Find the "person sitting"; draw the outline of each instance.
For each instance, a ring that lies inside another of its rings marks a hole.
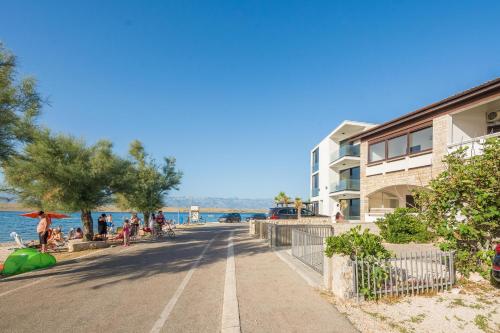
[[[58,228],[53,229],[48,240],[48,242],[49,246],[54,247],[59,247],[64,245],[65,243],[62,232],[60,227]]]
[[[74,233],[74,234],[73,238],[70,239],[82,239],[83,237],[83,232],[81,228],[79,226]]]

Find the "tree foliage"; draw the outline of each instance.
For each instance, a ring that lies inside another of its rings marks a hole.
[[[33,136],[34,130],[36,126],[34,122],[40,112],[41,104],[41,100],[36,90],[36,84],[34,78],[26,78],[16,82],[16,61],[15,56],[5,49],[0,42],[0,161],[5,160],[15,152],[17,143],[29,141]]]
[[[164,197],[171,189],[178,189],[183,173],[176,169],[176,160],[172,157],[164,158],[163,164],[157,164],[146,152],[141,142],[135,140],[130,145],[129,152],[131,159],[131,164],[127,171],[127,189],[118,195],[118,203],[121,208],[136,210],[143,213],[146,221],[151,213],[165,205]]]
[[[274,199],[275,203],[277,204],[281,204],[285,205],[291,202],[290,198],[286,195],[286,193],[282,191],[283,192],[279,192],[277,196]]]
[[[392,213],[386,214],[383,219],[378,219],[376,223],[380,230],[380,235],[387,241],[391,243],[427,242],[432,239],[432,233],[428,230],[427,225],[417,214],[417,210],[409,208],[398,208]]]
[[[485,142],[482,154],[466,158],[466,149],[460,149],[450,154],[443,159],[447,169],[430,182],[429,189],[420,190],[415,193],[417,205],[421,208],[421,216],[424,220],[443,240],[440,245],[443,250],[457,250],[457,269],[467,276],[470,271],[486,272],[491,263],[492,242],[500,236],[500,138],[490,138]]]
[[[84,141],[65,135],[53,135],[47,130],[37,132],[34,140],[26,145],[22,154],[18,154],[3,163],[5,180],[10,187],[10,191],[16,194],[20,201],[28,206],[37,207],[48,210],[80,211],[86,239],[92,238],[93,232],[93,223],[91,215],[91,211],[100,206],[110,203],[114,192],[122,191],[125,187],[124,180],[129,163],[113,154],[111,142],[105,141],[100,141],[91,146],[87,146]]]

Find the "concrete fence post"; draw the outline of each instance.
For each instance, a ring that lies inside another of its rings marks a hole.
[[[352,266],[350,263],[350,258],[347,256],[334,254],[331,259],[332,282],[331,283],[332,286],[331,291],[335,296],[341,299],[345,299],[350,298],[353,294],[354,276]]]

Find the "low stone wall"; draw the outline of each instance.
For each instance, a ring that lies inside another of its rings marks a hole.
[[[75,252],[87,250],[92,249],[96,249],[105,248],[109,247],[110,243],[103,241],[90,241],[74,240],[70,240],[68,243],[68,252]]]
[[[370,232],[379,235],[380,231],[377,225],[373,223],[334,223],[333,225],[334,231],[334,235],[337,235],[342,234],[357,226],[361,226],[361,230],[363,231],[366,229],[370,230]]]

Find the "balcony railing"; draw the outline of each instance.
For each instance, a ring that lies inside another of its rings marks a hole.
[[[312,172],[314,173],[318,171],[319,169],[319,163],[317,162],[315,163],[313,163],[312,168]]]
[[[330,188],[330,193],[338,192],[343,191],[359,191],[360,189],[360,180],[358,179],[343,179],[336,183],[331,185]]]
[[[489,138],[496,137],[500,137],[500,133],[496,133],[487,135],[466,140],[462,142],[452,144],[448,146],[448,153],[451,153],[463,147],[465,148],[465,157],[471,157],[477,155],[482,155],[484,142]]]
[[[313,188],[312,191],[312,197],[317,197],[319,194],[319,188]]]
[[[339,150],[333,152],[330,157],[331,157],[330,161],[333,162],[343,157],[348,156],[356,157],[360,157],[360,146],[359,144],[357,145],[349,145],[341,146]]]

